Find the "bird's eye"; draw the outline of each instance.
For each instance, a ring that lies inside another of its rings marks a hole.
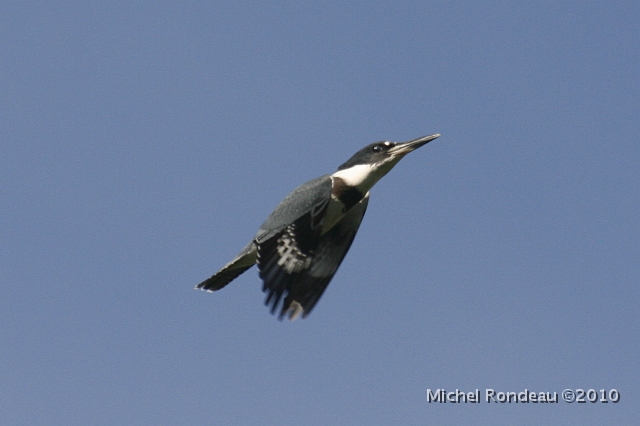
[[[381,142],[374,145],[371,149],[373,152],[378,153],[385,152],[396,145],[395,143],[387,141],[383,142]]]

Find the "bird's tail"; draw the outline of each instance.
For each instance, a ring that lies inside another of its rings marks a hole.
[[[240,275],[250,268],[256,263],[257,255],[257,246],[252,240],[235,258],[215,274],[195,287],[197,289],[212,291],[220,290]]]

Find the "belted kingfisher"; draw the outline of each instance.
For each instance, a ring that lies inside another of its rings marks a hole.
[[[219,290],[257,263],[266,296],[265,305],[270,306],[272,315],[276,312],[283,296],[285,296],[278,316],[281,320],[286,314],[291,321],[301,314],[304,319],[313,309],[346,255],[358,230],[368,205],[370,189],[408,153],[439,137],[438,133],[402,143],[384,141],[373,143],[361,149],[331,175],[325,175],[302,184],[285,197],[261,226],[253,238],[235,258],[214,275],[197,285],[196,289],[211,291]]]

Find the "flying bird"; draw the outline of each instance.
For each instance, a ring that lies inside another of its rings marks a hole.
[[[287,315],[291,321],[301,314],[304,319],[311,312],[339,267],[354,239],[364,216],[368,203],[370,189],[398,163],[405,155],[439,137],[439,133],[400,143],[385,141],[377,142],[366,146],[357,152],[333,174],[322,176],[302,184],[285,197],[261,226],[253,238],[235,258],[214,275],[197,285],[196,289],[218,291],[254,265],[258,265],[259,275],[263,282],[263,290],[266,294],[265,305],[269,306],[274,315],[280,306],[279,319]]]

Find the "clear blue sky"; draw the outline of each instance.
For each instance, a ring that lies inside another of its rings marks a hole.
[[[0,10],[0,425],[246,425],[637,424],[640,414],[640,221],[640,8],[637,2],[315,2],[7,2]],[[373,189],[367,214],[349,254],[310,317],[281,323],[266,310],[256,268],[214,295],[192,289],[241,250],[273,208],[295,186],[333,170],[365,144],[384,139],[400,141],[439,132],[442,137],[407,157]],[[559,392],[566,388],[618,389],[619,404],[427,404],[427,389]]]

